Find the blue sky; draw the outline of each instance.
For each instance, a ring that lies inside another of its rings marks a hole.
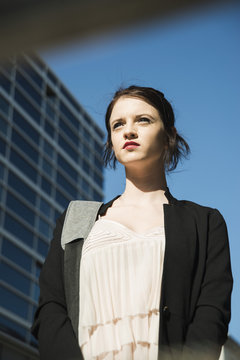
[[[82,40],[66,45],[38,51],[45,61],[98,124],[104,129],[104,116],[106,108],[113,94],[118,87],[133,84],[155,87],[163,92],[168,100],[172,103],[176,118],[176,127],[186,138],[191,148],[191,158],[185,161],[172,173],[167,178],[168,185],[173,195],[179,199],[185,199],[216,208],[223,214],[227,224],[230,242],[233,275],[235,281],[232,302],[232,319],[230,325],[229,334],[240,342],[240,285],[240,239],[239,235],[240,171],[239,157],[240,109],[240,4],[214,7],[182,16],[176,16],[167,21],[165,20],[150,22],[94,39]],[[114,196],[124,191],[124,170],[119,165],[117,171],[105,170],[105,201],[109,200]]]

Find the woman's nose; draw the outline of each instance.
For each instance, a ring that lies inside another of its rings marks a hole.
[[[126,125],[125,129],[124,130],[124,138],[136,138],[138,136],[137,133],[137,132],[134,126],[130,125]]]

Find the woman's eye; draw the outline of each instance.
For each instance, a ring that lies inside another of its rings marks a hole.
[[[148,122],[149,124],[150,121],[151,120],[145,117],[143,117],[138,120],[141,122]]]
[[[118,127],[123,123],[120,122],[118,122],[113,125],[113,129],[116,129]]]

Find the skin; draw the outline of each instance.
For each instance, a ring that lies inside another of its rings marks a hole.
[[[110,120],[112,148],[118,161],[125,166],[126,182],[125,189],[121,197],[115,200],[111,207],[109,207],[104,217],[121,223],[136,232],[143,233],[157,226],[163,226],[164,222],[163,209],[163,204],[168,202],[164,194],[167,186],[165,175],[164,164],[162,158],[164,149],[166,145],[164,126],[157,109],[139,98],[122,96],[116,103],[113,109]],[[138,147],[131,149],[122,148],[126,141],[134,141],[138,143]]]

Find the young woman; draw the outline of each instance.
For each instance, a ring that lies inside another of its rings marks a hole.
[[[106,113],[106,126],[108,134],[104,156],[105,164],[111,164],[115,167],[116,159],[125,166],[126,184],[124,192],[105,204],[92,202],[73,201],[57,222],[51,246],[40,276],[40,297],[32,332],[39,340],[40,359],[85,360],[118,360],[197,359],[218,359],[222,346],[227,338],[228,324],[230,320],[230,300],[232,288],[232,279],[226,223],[218,210],[184,200],[178,200],[172,196],[167,186],[165,172],[175,169],[180,158],[189,154],[189,146],[176,130],[173,109],[162,93],[152,88],[132,86],[115,93]]]

